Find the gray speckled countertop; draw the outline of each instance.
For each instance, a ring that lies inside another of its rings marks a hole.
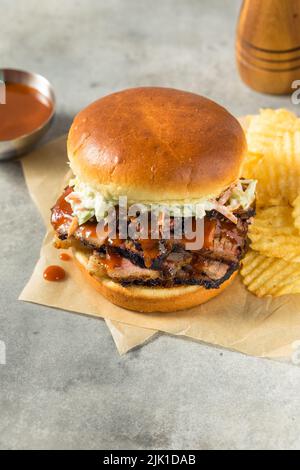
[[[0,448],[24,449],[33,448],[108,448],[115,449],[166,448],[231,449],[260,448],[300,448],[300,410],[299,403],[300,369],[295,366],[253,358],[172,337],[162,336],[123,357],[119,357],[110,334],[104,322],[17,301],[17,297],[31,273],[37,257],[44,231],[43,224],[27,192],[19,162],[9,162],[0,164],[1,227],[0,238],[2,251],[0,274],[0,340],[5,341],[7,349],[7,365],[0,365]],[[236,115],[256,112],[260,106],[291,106],[289,99],[266,96],[254,93],[242,84],[235,69],[234,52],[234,29],[240,1],[234,0],[53,0],[47,3],[36,0],[0,0],[0,65],[35,70],[47,76],[54,83],[58,104],[56,121],[44,141],[66,132],[74,114],[81,108],[98,97],[121,88],[139,85],[163,85],[192,90],[208,96],[223,104]]]

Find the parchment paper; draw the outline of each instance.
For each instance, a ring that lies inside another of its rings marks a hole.
[[[114,305],[109,302],[85,282],[79,269],[74,269],[73,262],[60,262],[59,253],[52,245],[53,234],[49,222],[49,210],[62,189],[64,177],[67,171],[65,144],[64,137],[37,150],[22,160],[25,178],[31,195],[40,211],[48,229],[41,249],[40,257],[30,279],[20,296],[20,300],[28,301],[63,309],[68,311],[105,318],[118,348],[119,352],[123,353],[148,340],[159,330],[170,334],[183,336],[256,356],[284,358],[297,357],[300,337],[300,296],[285,296],[274,299],[269,298],[259,299],[248,292],[237,277],[233,284],[218,297],[201,306],[184,311],[165,314],[144,314],[132,312]],[[43,278],[43,270],[50,264],[61,264],[67,272],[67,278],[59,283],[46,282]]]
[[[43,219],[48,230],[50,229],[49,218],[49,206],[51,208],[56,197],[60,192],[67,180],[68,170],[66,150],[66,136],[63,136],[40,149],[22,158],[21,162],[25,178],[29,192],[39,211]],[[157,332],[150,329],[144,329],[130,325],[122,324],[116,321],[105,319],[106,323],[111,333],[120,354],[124,354],[129,350],[149,340]],[[60,263],[56,253],[52,264],[61,264],[66,269],[71,268],[65,263]],[[23,292],[20,297],[21,300],[30,300],[22,297]],[[39,302],[48,306],[47,301]],[[65,286],[60,285],[59,290]],[[44,288],[44,285],[38,288]],[[32,285],[33,290],[35,285]]]

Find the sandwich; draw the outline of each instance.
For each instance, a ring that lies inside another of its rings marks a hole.
[[[141,312],[169,312],[197,306],[219,294],[233,281],[248,246],[247,232],[255,211],[255,181],[241,178],[241,170],[247,146],[244,133],[238,121],[225,109],[211,100],[196,94],[174,89],[155,87],[140,87],[117,92],[95,101],[76,116],[69,131],[67,144],[68,156],[73,177],[51,210],[51,222],[55,232],[55,247],[60,248],[72,248],[75,262],[88,282],[107,299],[118,306]],[[191,227],[192,236],[187,236],[184,231],[184,225]],[[191,243],[201,231],[201,243]],[[193,229],[199,220],[201,230]],[[154,220],[155,230],[151,224]]]

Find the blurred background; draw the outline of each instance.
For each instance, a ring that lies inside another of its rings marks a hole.
[[[53,83],[57,98],[57,115],[54,125],[46,139],[59,135],[67,131],[73,116],[84,106],[103,95],[123,88],[145,85],[157,85],[175,87],[203,94],[221,103],[236,115],[255,112],[260,106],[291,107],[290,99],[259,95],[246,87],[239,77],[235,62],[235,32],[239,9],[242,2],[238,0],[86,0],[53,0],[49,2],[34,0],[0,0],[0,54],[2,66],[20,68],[41,73]]]

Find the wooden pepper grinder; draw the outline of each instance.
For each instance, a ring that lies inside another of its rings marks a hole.
[[[293,92],[292,81],[300,79],[300,0],[244,0],[241,8],[237,30],[236,47],[236,55],[239,72],[242,79],[248,86],[260,92],[274,94],[288,94]]]

